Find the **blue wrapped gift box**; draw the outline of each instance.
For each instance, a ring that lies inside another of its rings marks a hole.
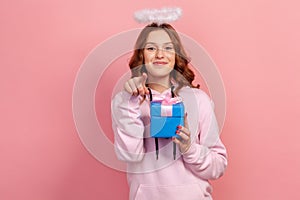
[[[150,114],[151,118],[150,129],[150,133],[151,137],[158,138],[169,138],[174,136],[178,136],[176,134],[177,126],[179,125],[183,126],[184,124],[184,106],[182,101],[178,102],[179,103],[165,105],[163,102],[157,102],[153,101],[151,102],[150,103]]]

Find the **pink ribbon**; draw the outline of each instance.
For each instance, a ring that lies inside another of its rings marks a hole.
[[[168,96],[164,98],[161,102],[161,116],[172,116],[172,111],[173,107],[172,105],[183,101],[182,100],[180,97],[169,98],[171,97]]]
[[[172,105],[177,103],[182,102],[182,101],[181,97],[177,97],[171,98],[168,96],[166,96],[162,101],[162,105]]]

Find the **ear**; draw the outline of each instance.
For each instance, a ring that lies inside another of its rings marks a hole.
[[[138,54],[140,61],[141,59],[143,64],[144,64],[144,60],[143,49],[141,50],[139,50],[139,56]]]

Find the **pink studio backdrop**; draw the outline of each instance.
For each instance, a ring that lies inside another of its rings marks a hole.
[[[230,200],[270,199],[274,200],[289,199],[299,199],[300,169],[299,121],[300,117],[300,85],[299,72],[300,32],[299,25],[300,19],[299,2],[290,0],[284,1],[259,0],[221,1],[146,0],[106,1],[79,0],[75,1],[66,0],[26,1],[0,1],[0,21],[1,25],[0,38],[1,93],[0,104],[1,115],[0,164],[0,199],[17,200],[62,200],[127,199],[128,191],[125,174],[107,167],[98,161],[88,152],[79,139],[73,119],[72,110],[72,91],[77,72],[84,59],[93,48],[113,35],[124,31],[142,27],[132,19],[132,12],[145,8],[158,8],[164,6],[180,6],[183,10],[183,17],[173,25],[180,32],[187,34],[203,46],[217,65],[225,85],[227,97],[227,111],[225,124],[222,130],[222,138],[228,150],[229,156],[229,165],[225,175],[217,181],[212,181],[215,199]],[[112,139],[112,133],[108,131],[107,136]],[[106,108],[105,115],[110,115]],[[97,105],[98,112],[101,105]]]

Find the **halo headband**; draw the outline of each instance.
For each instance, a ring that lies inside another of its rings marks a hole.
[[[135,20],[140,23],[151,23],[153,22],[158,24],[159,25],[165,23],[169,23],[175,21],[180,18],[182,14],[182,10],[180,8],[176,7],[172,8],[168,8],[156,9],[146,9],[138,11],[135,12],[134,15]]]

